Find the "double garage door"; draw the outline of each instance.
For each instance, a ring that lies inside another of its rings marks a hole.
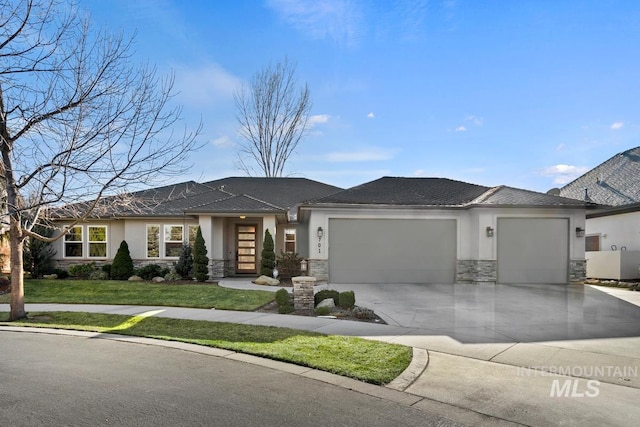
[[[452,219],[405,220],[385,219],[329,219],[329,281],[336,283],[451,283],[455,280],[456,260],[456,221]]]
[[[329,281],[337,283],[454,283],[456,276],[457,250],[457,227],[455,219],[423,219],[407,220],[385,219],[329,219]],[[567,283],[568,279],[569,244],[569,220],[562,218],[498,218],[496,234],[497,254],[497,282],[506,284]]]

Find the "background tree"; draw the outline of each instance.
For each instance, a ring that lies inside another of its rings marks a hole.
[[[123,36],[91,31],[88,19],[78,16],[75,5],[57,0],[0,0],[0,184],[5,196],[3,211],[0,215],[8,224],[10,233],[10,258],[12,286],[10,319],[25,318],[23,280],[23,243],[28,236],[49,242],[61,236],[48,237],[38,234],[33,228],[52,206],[75,203],[65,214],[77,223],[91,215],[103,196],[125,193],[130,189],[153,184],[154,178],[178,175],[185,170],[184,161],[190,152],[197,148],[196,139],[199,129],[174,135],[172,130],[179,118],[180,110],[169,106],[172,94],[173,78],[159,78],[153,68],[136,66],[132,63],[131,40]],[[113,199],[116,204],[127,203]]]
[[[260,274],[270,277],[273,277],[273,272],[275,265],[276,256],[274,250],[274,243],[271,234],[267,228],[264,235],[263,248],[261,254],[261,263]]]
[[[239,124],[239,132],[243,139],[238,152],[238,167],[249,175],[255,175],[254,162],[261,175],[268,177],[282,176],[287,161],[308,129],[308,117],[311,106],[308,84],[298,87],[295,77],[296,67],[286,59],[268,66],[255,74],[249,84],[243,85],[234,95],[237,111],[236,117]]]
[[[196,237],[194,242],[193,255],[193,264],[194,276],[198,282],[203,282],[208,279],[209,263],[209,259],[207,256],[207,251],[204,239],[202,235],[200,227],[198,227]]]
[[[33,237],[29,237],[25,241],[23,256],[24,270],[31,272],[32,278],[39,278],[46,274],[50,274],[53,270],[53,258],[56,253],[50,243]],[[51,237],[53,234],[53,230],[49,225],[37,224],[33,229],[34,232],[46,237]]]

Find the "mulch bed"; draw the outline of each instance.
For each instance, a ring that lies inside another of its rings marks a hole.
[[[341,307],[336,307],[331,310],[331,315],[338,319],[372,323],[381,324],[386,324],[386,322],[375,314],[372,319],[363,318],[359,318],[353,315],[352,311],[340,308]],[[259,312],[277,314],[279,315],[277,303],[273,301],[255,311]],[[298,310],[287,314],[311,317],[327,317],[325,316],[318,316],[315,312],[307,310]]]

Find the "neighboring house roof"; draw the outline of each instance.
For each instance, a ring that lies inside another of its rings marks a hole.
[[[176,216],[188,213],[235,213],[239,212],[254,213],[268,213],[285,214],[293,207],[309,199],[330,194],[340,190],[340,188],[303,178],[287,178],[237,177],[212,181],[203,184],[191,181],[103,198],[92,213],[91,218],[166,216]],[[87,206],[88,202],[82,202],[61,207],[51,213],[52,218],[74,218],[73,212]]]
[[[443,178],[416,178],[385,177],[366,183],[308,203],[309,206],[328,205],[379,205],[402,206],[437,207],[454,207],[463,208],[477,206],[515,206],[554,207],[585,207],[585,202],[526,190],[503,186],[489,187]]]
[[[619,206],[640,202],[640,146],[617,154],[560,189],[560,196],[594,202],[602,205]]]

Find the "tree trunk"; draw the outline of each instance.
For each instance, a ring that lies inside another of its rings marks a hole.
[[[24,240],[17,220],[11,217],[10,224],[10,245],[11,291],[10,314],[10,320],[13,321],[26,318],[26,314],[24,302],[23,258],[23,246]]]

